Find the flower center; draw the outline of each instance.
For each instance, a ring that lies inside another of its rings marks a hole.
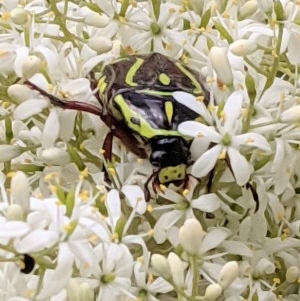
[[[151,32],[155,35],[158,35],[159,34],[161,30],[158,24],[154,22],[152,22],[150,26],[150,28]]]
[[[227,133],[223,136],[222,140],[222,144],[225,146],[229,146],[231,143],[231,138],[229,134]]]
[[[101,277],[101,281],[100,279],[101,283],[102,283],[106,284],[114,281],[115,279],[115,275],[113,274],[106,274],[102,276]]]

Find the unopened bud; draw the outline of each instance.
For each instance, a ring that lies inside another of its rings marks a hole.
[[[23,25],[27,22],[28,18],[28,14],[27,11],[24,10],[22,6],[19,6],[11,10],[10,15],[11,21],[17,25]]]
[[[34,55],[30,55],[32,56],[28,56],[24,61],[22,67],[22,71],[23,77],[25,77],[27,79],[31,77],[37,73],[42,69],[42,62],[40,58]]]
[[[85,24],[99,28],[103,28],[108,24],[110,20],[106,15],[98,13],[91,11],[91,12],[87,14],[84,18],[84,22]]]
[[[154,271],[160,276],[167,280],[168,280],[172,279],[172,275],[169,264],[167,260],[163,255],[157,254],[153,254],[151,258],[151,263]]]
[[[94,291],[92,287],[87,283],[82,283],[79,285],[79,289],[77,297],[74,301],[91,301],[95,300],[94,297]]]
[[[32,94],[32,90],[28,87],[25,85],[18,84],[14,84],[10,86],[9,85],[7,92],[10,98],[18,104],[19,104],[28,99],[29,99]]]
[[[218,284],[224,289],[225,289],[238,277],[239,269],[238,264],[236,261],[233,261],[226,263],[221,270],[219,276],[218,280]]]
[[[12,203],[17,204],[18,204],[22,207],[24,212],[26,213],[29,211],[30,201],[30,194],[31,188],[27,177],[24,172],[18,171],[17,171],[12,178],[11,183],[11,199]]]
[[[18,204],[12,204],[7,207],[6,213],[6,217],[8,220],[15,221],[22,221],[24,217],[24,212],[22,207]]]
[[[99,54],[105,53],[111,50],[113,46],[113,44],[111,40],[107,38],[103,37],[99,36],[101,37],[94,37],[89,39],[87,43],[88,46]]]
[[[209,56],[212,66],[217,75],[218,80],[220,80],[223,84],[227,85],[231,85],[233,81],[233,76],[229,61],[227,55],[227,49],[223,47],[219,47],[213,46],[211,49]]]
[[[284,21],[286,19],[285,14],[282,3],[278,0],[274,2],[274,10],[276,17],[278,21]]]
[[[167,260],[169,264],[171,271],[174,283],[177,286],[183,289],[185,289],[184,276],[184,269],[183,264],[178,255],[172,252],[170,253],[169,254]]]
[[[250,40],[242,39],[238,40],[237,40],[230,45],[229,49],[234,55],[239,56],[246,56],[252,53],[257,50],[257,44],[254,42]]]
[[[9,161],[17,157],[21,154],[21,148],[17,146],[11,145],[0,145],[0,162],[4,162]]]
[[[300,276],[300,271],[298,267],[296,266],[292,266],[288,268],[286,272],[286,278],[287,282],[293,283],[294,282],[298,281],[298,280]]]
[[[258,5],[256,0],[251,0],[246,2],[242,5],[239,11],[239,19],[242,20],[246,19],[251,16],[256,12]]]
[[[204,300],[215,300],[221,295],[222,291],[222,287],[218,284],[210,284],[206,289],[204,297]]]
[[[197,255],[200,249],[203,237],[205,233],[202,228],[202,227],[199,222],[195,219],[187,219],[184,224],[179,230],[179,241],[183,249],[190,255]]]

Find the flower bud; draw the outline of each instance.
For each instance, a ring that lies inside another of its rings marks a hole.
[[[218,280],[218,284],[224,289],[226,289],[238,276],[239,270],[238,263],[235,261],[229,261],[231,262],[227,262],[222,268],[220,272]]]
[[[88,46],[99,54],[105,53],[111,50],[113,46],[113,44],[111,40],[105,37],[101,37],[101,36],[99,37],[95,37],[88,39],[87,44]]]
[[[284,21],[286,19],[285,14],[282,3],[278,0],[274,2],[274,10],[276,17],[278,21]]]
[[[9,161],[17,157],[21,154],[21,148],[17,146],[13,145],[0,145],[0,162],[4,162]]]
[[[171,271],[173,279],[174,284],[179,287],[183,289],[185,288],[184,277],[184,269],[182,261],[180,259],[177,254],[176,254],[172,252],[170,253],[169,254],[167,260],[169,264]]]
[[[167,260],[163,255],[157,254],[153,254],[151,258],[151,263],[154,271],[160,276],[167,280],[168,280],[172,279],[172,275],[169,264]]]
[[[222,287],[218,284],[210,284],[206,289],[204,297],[204,300],[215,300],[221,295],[222,291]]]
[[[220,80],[223,84],[227,85],[231,85],[233,82],[233,76],[229,61],[227,55],[227,49],[223,47],[219,47],[213,46],[211,49],[209,56],[212,66],[217,75],[218,80]]]
[[[24,85],[18,84],[14,84],[10,86],[9,85],[7,92],[10,98],[14,100],[17,104],[19,104],[30,98],[30,97],[32,94],[32,90],[28,87]]]
[[[30,205],[30,194],[31,188],[27,177],[24,172],[18,171],[17,171],[12,178],[11,183],[11,199],[12,203],[20,205],[23,209],[23,212],[28,213]]]
[[[23,25],[27,22],[28,18],[28,13],[24,10],[22,6],[19,6],[11,10],[10,15],[11,21],[17,25]]]
[[[300,271],[298,267],[296,266],[292,266],[288,268],[286,272],[286,278],[287,282],[293,283],[294,282],[298,281],[298,280],[300,276]]]
[[[248,1],[241,6],[239,12],[239,19],[242,20],[246,19],[251,16],[256,12],[258,5],[256,0],[251,0],[249,1]]]
[[[94,291],[92,287],[87,283],[81,283],[79,286],[79,291],[77,297],[74,301],[91,301],[95,300],[94,297]]]
[[[179,230],[179,241],[183,249],[190,255],[197,255],[200,249],[203,237],[205,233],[202,228],[199,222],[195,219],[187,219],[184,224]]]
[[[22,207],[18,204],[13,204],[8,206],[6,212],[6,216],[7,220],[16,221],[22,221],[24,217],[24,212]]]
[[[250,40],[242,39],[238,40],[237,40],[230,45],[229,49],[234,55],[239,56],[246,56],[252,53],[257,50],[257,44],[254,42]]]
[[[39,159],[44,163],[50,165],[63,165],[68,163],[69,161],[69,156],[67,152],[64,149],[55,147],[49,147],[49,148],[42,150],[40,154]]]
[[[42,62],[40,58],[34,55],[30,55],[32,56],[28,56],[24,61],[22,67],[22,72],[23,76],[27,79],[31,77],[37,73],[42,69]]]
[[[280,121],[286,123],[298,123],[300,120],[300,105],[296,105],[288,109],[282,113],[280,117]]]
[[[95,11],[91,11],[91,12],[87,14],[84,18],[84,22],[85,24],[99,28],[103,28],[108,24],[110,20],[106,15],[94,12]]]

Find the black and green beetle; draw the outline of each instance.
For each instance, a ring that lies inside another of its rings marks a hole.
[[[200,76],[185,67],[178,61],[169,58],[159,53],[153,53],[148,55],[134,55],[122,58],[103,67],[97,80],[95,79],[98,74],[95,70],[91,75],[91,88],[97,87],[99,92],[96,96],[101,106],[99,107],[76,101],[67,101],[56,97],[44,91],[29,81],[25,83],[49,98],[52,104],[68,109],[83,111],[98,115],[110,129],[103,146],[105,159],[111,160],[112,154],[112,140],[114,136],[120,139],[129,150],[142,158],[149,158],[151,163],[154,167],[154,172],[145,184],[146,192],[150,180],[154,179],[152,183],[155,191],[159,184],[167,185],[172,183],[177,186],[187,182],[187,175],[186,171],[190,161],[189,141],[184,138],[177,130],[178,125],[182,122],[196,119],[199,115],[174,99],[172,95],[174,91],[183,91],[202,97],[206,105],[208,101],[208,93],[201,83]],[[146,144],[150,145],[150,156],[145,149]]]

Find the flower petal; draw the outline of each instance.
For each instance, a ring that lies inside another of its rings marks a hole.
[[[225,115],[224,130],[224,132],[231,132],[231,130],[235,125],[235,123],[241,113],[241,111],[243,100],[243,96],[242,92],[238,91],[234,91],[228,98],[225,104],[223,111]]]
[[[242,156],[238,150],[232,147],[229,147],[227,151],[230,160],[230,164],[232,168],[237,184],[241,186],[247,183],[250,177],[252,170],[251,166],[244,156]]]
[[[223,147],[221,145],[217,145],[208,150],[196,161],[192,167],[191,172],[192,175],[199,178],[206,176],[214,167],[218,158],[220,153],[221,153]]]
[[[215,131],[214,127],[208,126],[204,124],[194,121],[188,121],[181,123],[178,128],[178,130],[181,134],[193,137],[204,137],[208,139],[209,141],[217,143],[221,141],[221,135]]]
[[[130,206],[136,209],[136,213],[137,212],[140,214],[144,214],[146,210],[146,206],[145,195],[143,191],[140,186],[134,185],[125,185],[127,186],[123,186],[121,190],[125,195],[127,199],[129,207]]]
[[[173,93],[173,96],[177,102],[183,105],[202,116],[208,123],[211,123],[211,116],[208,111],[207,108],[203,102],[196,99],[197,98],[193,95],[182,91],[177,91]]]
[[[19,105],[15,110],[13,114],[14,119],[23,120],[41,112],[44,109],[48,107],[49,103],[50,102],[46,99],[37,98],[35,99],[31,99],[24,102]]]
[[[200,247],[200,252],[203,253],[204,253],[216,247],[224,241],[228,235],[228,232],[224,229],[214,229],[208,233],[207,234],[202,241],[202,243]]]
[[[52,147],[58,137],[60,125],[59,122],[57,110],[53,109],[55,110],[51,110],[51,111],[45,123],[45,124],[41,140],[42,146],[44,148]]]
[[[202,195],[198,198],[193,200],[192,199],[191,206],[205,212],[212,212],[218,209],[220,205],[220,201],[215,193],[212,193],[208,194]]]
[[[269,143],[265,137],[260,134],[256,133],[247,133],[245,134],[239,135],[232,137],[232,145],[237,146],[241,145],[252,146],[259,148],[267,152],[271,152],[271,148]]]

